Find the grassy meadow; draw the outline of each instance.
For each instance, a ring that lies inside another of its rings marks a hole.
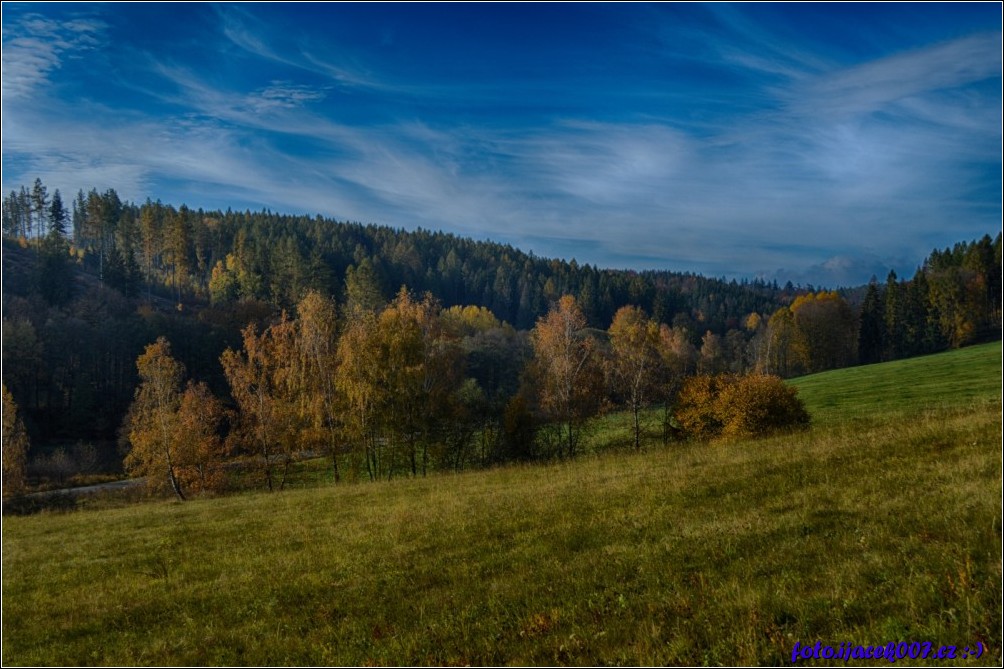
[[[3,519],[3,665],[77,665],[646,664],[790,664],[793,644],[917,641],[959,646],[959,659],[920,663],[998,665],[1001,660],[1001,347],[999,343],[912,360],[837,371],[794,380],[814,417],[811,431],[763,440],[662,445],[654,432],[644,450],[600,447],[630,442],[626,417],[610,416],[591,430],[598,453],[569,462],[342,486],[320,484],[275,494],[251,493],[182,503],[161,501],[104,509]],[[988,650],[979,660],[961,660],[962,648],[980,641]]]

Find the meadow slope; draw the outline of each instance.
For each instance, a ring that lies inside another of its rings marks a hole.
[[[95,511],[3,519],[3,664],[291,665],[426,664],[789,664],[794,642],[882,644],[892,640],[958,645],[961,665],[1001,663],[1001,348],[999,343],[935,356],[834,372],[794,381],[815,417],[811,431],[764,440],[646,447],[642,452],[612,452],[569,462],[370,484],[305,488],[278,494],[253,493],[181,503],[155,502]],[[979,660],[961,660],[961,649],[980,641],[988,649]]]

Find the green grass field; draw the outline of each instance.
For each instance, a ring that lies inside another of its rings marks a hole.
[[[899,664],[1000,664],[1001,652],[1001,346],[993,344],[910,361],[833,372],[795,381],[815,418],[807,433],[748,442],[646,446],[641,453],[615,447],[576,461],[371,484],[299,488],[279,494],[254,493],[180,503],[154,502],[101,510],[3,519],[3,664],[120,664],[312,664],[790,664],[793,643],[917,641],[959,646],[960,659]],[[593,440],[617,445],[622,418],[613,416],[593,429]],[[962,660],[961,649],[978,641],[988,648],[982,658]]]
[[[910,419],[919,409],[968,407],[974,403],[1001,396],[1001,343],[994,343],[966,348],[938,355],[921,357],[874,365],[856,367],[822,373],[793,380],[817,425],[830,425],[850,421],[887,420]]]

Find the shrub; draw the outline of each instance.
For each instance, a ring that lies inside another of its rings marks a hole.
[[[718,398],[725,387],[734,382],[733,375],[701,375],[688,378],[683,384],[679,393],[674,414],[683,431],[689,436],[701,439],[713,438],[721,434],[723,425],[718,409]]]
[[[785,430],[806,428],[810,418],[795,388],[786,385],[779,377],[759,374],[746,376],[726,375],[692,377],[685,382],[679,396],[675,415],[682,428],[692,437],[707,439],[719,437],[740,438],[762,436]]]

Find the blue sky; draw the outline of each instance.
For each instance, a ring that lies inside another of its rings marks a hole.
[[[342,220],[442,230],[606,267],[675,270],[738,278],[761,276],[826,285],[863,283],[891,267],[909,275],[932,249],[1001,230],[1001,8],[999,4],[476,4],[3,4],[2,185],[5,193],[40,177],[67,199],[79,190],[115,188],[123,198],[141,202],[148,197],[177,205],[319,214]]]

